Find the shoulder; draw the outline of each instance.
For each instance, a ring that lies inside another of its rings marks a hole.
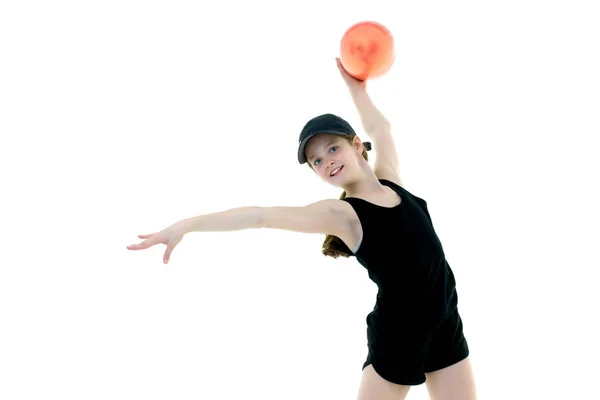
[[[352,215],[353,211],[351,205],[341,200],[327,199],[314,202],[304,206],[294,207],[285,206],[265,207],[261,207],[260,226],[267,228],[283,229],[307,233],[320,233],[336,235],[337,236],[346,233],[353,219]]]
[[[389,187],[390,187],[402,196],[407,196],[413,199],[419,203],[427,203],[423,199],[415,195],[400,184],[389,179],[385,179],[379,178],[380,183],[381,183]]]
[[[347,229],[353,230],[356,225],[360,225],[360,219],[356,210],[357,204],[353,200],[353,198],[345,198],[341,199],[328,199],[319,201],[312,204],[326,209],[340,229],[337,236],[341,237],[349,230]]]
[[[350,202],[351,199],[343,198],[345,199],[327,199],[318,201],[309,205],[308,207],[311,207],[316,210],[317,209],[328,212],[344,221],[352,220],[356,217],[356,213],[353,207]]]
[[[407,193],[410,193],[400,184],[402,183],[397,180],[388,179],[382,178],[378,178],[378,180],[381,184],[389,187],[401,196]]]
[[[403,184],[398,173],[394,169],[390,167],[384,166],[379,166],[373,170],[375,174],[379,180],[385,180],[391,182],[399,187],[403,187]]]

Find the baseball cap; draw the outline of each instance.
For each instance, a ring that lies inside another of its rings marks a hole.
[[[307,122],[300,134],[299,139],[298,160],[301,165],[307,162],[305,151],[306,145],[310,138],[318,134],[330,134],[353,137],[357,135],[349,123],[340,117],[333,114],[328,113],[316,117]],[[363,144],[367,150],[371,150],[371,142],[363,142]]]

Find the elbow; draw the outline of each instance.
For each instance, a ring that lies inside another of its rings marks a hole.
[[[257,207],[257,214],[256,220],[257,228],[262,229],[262,228],[277,229],[281,228],[282,222],[285,218],[285,214],[282,213],[283,207]]]
[[[384,118],[384,119],[377,123],[372,125],[371,130],[370,128],[371,133],[380,131],[384,131],[389,132],[391,129],[391,124],[388,120]]]
[[[267,208],[265,207],[254,207],[255,215],[255,228],[259,229],[263,228],[267,228],[269,226],[267,212]]]
[[[390,122],[386,120],[382,120],[369,126],[370,127],[365,127],[365,132],[368,136],[372,138],[379,135],[384,134],[391,134],[391,126]]]

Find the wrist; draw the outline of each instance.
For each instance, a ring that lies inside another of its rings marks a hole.
[[[349,90],[352,95],[358,95],[367,94],[366,87],[366,85],[364,83],[360,84],[361,83],[357,83],[355,84],[349,85]]]
[[[187,218],[180,221],[176,223],[178,229],[184,234],[186,234],[192,232],[196,229],[197,221],[197,217],[193,217],[191,218]]]

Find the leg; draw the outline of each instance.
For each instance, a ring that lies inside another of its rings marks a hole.
[[[468,357],[461,361],[445,368],[435,371],[426,374],[426,384],[429,395],[432,400],[476,400],[476,391],[474,378],[470,361]]]
[[[390,382],[382,378],[374,369],[372,365],[369,365],[364,368],[358,396],[358,400],[404,400],[409,392],[410,386],[406,385],[401,385]]]
[[[469,347],[463,332],[463,323],[457,308],[434,332],[429,345],[428,354],[424,369],[427,389],[432,400],[476,400],[475,385],[469,357]]]

